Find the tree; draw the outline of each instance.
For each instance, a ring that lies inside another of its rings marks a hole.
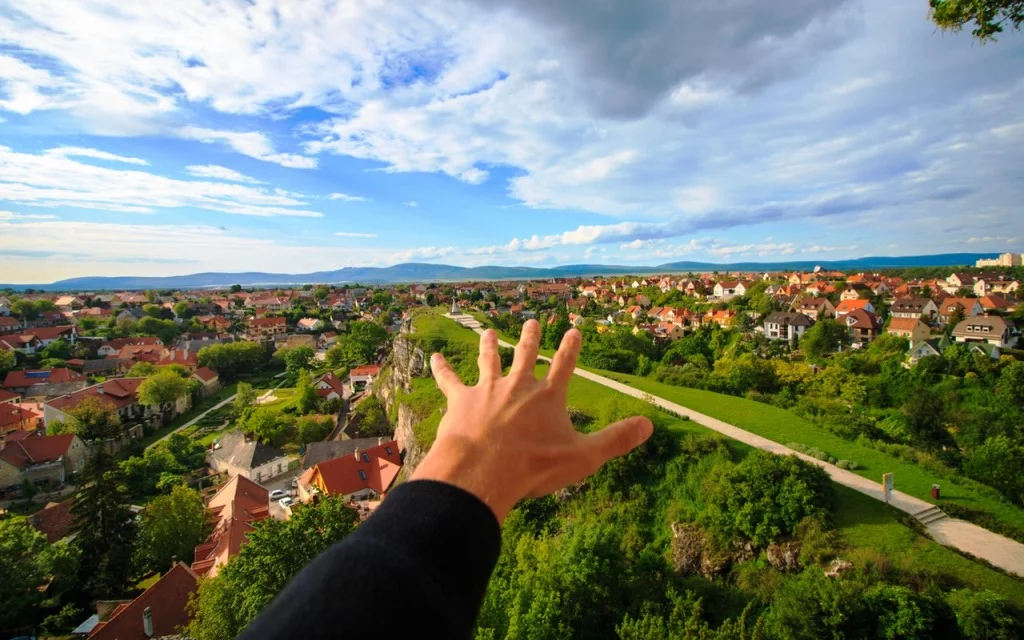
[[[190,318],[193,315],[191,305],[185,301],[179,301],[174,306],[173,310],[176,317],[184,319]]]
[[[125,374],[126,377],[147,377],[153,374],[156,369],[152,363],[144,361],[139,361],[132,365],[132,366]]]
[[[367,437],[389,436],[395,431],[388,420],[384,406],[376,396],[371,395],[359,404],[358,409],[359,420],[358,427],[360,436]]]
[[[543,348],[550,349],[557,349],[564,334],[572,328],[567,316],[559,313],[553,322],[545,324],[542,329],[541,343]]]
[[[190,564],[195,546],[202,542],[206,534],[206,510],[202,499],[198,492],[179,482],[169,494],[155,498],[141,513],[138,537],[138,561],[142,569],[163,571],[171,566],[173,558]]]
[[[739,535],[747,537],[759,546],[765,546],[779,536],[792,534],[804,518],[813,517],[828,521],[831,512],[832,492],[829,477],[825,471],[794,456],[780,456],[762,451],[752,452],[739,464],[723,473],[709,496],[712,509],[710,518],[718,530],[730,538]]]
[[[331,368],[337,368],[348,365],[348,356],[347,351],[342,343],[338,343],[327,349],[325,356],[325,360]]]
[[[1010,611],[1009,605],[1003,597],[989,591],[973,591],[969,589],[954,589],[946,596],[946,601],[954,613],[963,640],[1010,640],[1017,637],[1014,629],[1016,622]]]
[[[310,374],[308,370],[303,368],[299,370],[296,385],[296,406],[297,412],[301,415],[307,414],[315,410],[318,404],[319,398],[314,388]]]
[[[87,442],[97,439],[106,439],[118,436],[121,431],[121,420],[116,410],[110,403],[97,398],[86,398],[76,408],[65,412],[69,419],[65,423],[66,431],[77,434],[81,439]]]
[[[805,332],[801,342],[803,351],[808,357],[819,360],[830,354],[835,353],[838,349],[849,341],[849,333],[847,327],[834,320],[824,319],[817,322]]]
[[[316,558],[320,553],[349,535],[359,522],[357,512],[346,505],[341,496],[323,498],[317,505],[296,505],[289,520],[266,519],[257,524],[255,530],[248,534],[248,542],[234,559],[214,578],[201,581],[198,594],[190,606],[193,617],[185,635],[196,640],[233,640],[277,594],[298,571]]]
[[[315,352],[311,347],[305,346],[301,346],[289,350],[285,353],[284,358],[288,372],[293,375],[297,375],[300,370],[309,369],[310,363],[313,359]]]
[[[233,343],[211,345],[200,350],[197,356],[198,366],[212,368],[226,381],[235,380],[241,373],[251,373],[267,362],[267,351],[258,343],[245,341]]]
[[[230,286],[229,291],[231,293],[238,293],[242,291],[242,286],[239,284],[235,284]]]
[[[930,446],[935,446],[949,439],[948,434],[945,430],[943,424],[945,420],[946,409],[942,399],[926,387],[919,387],[909,393],[905,402],[902,407],[902,412],[906,419],[906,425],[911,435],[918,444]]]
[[[314,299],[318,301],[322,301],[326,299],[329,295],[330,291],[326,286],[319,286],[314,290],[313,295]]]
[[[297,438],[300,444],[304,446],[312,442],[317,442],[326,437],[334,426],[333,419],[329,416],[306,415],[298,419],[295,426]]]
[[[162,370],[147,378],[138,387],[138,400],[142,405],[158,406],[174,402],[179,398],[188,394],[189,390],[187,380],[171,370]]]
[[[964,471],[970,477],[996,489],[1016,504],[1024,506],[1024,476],[1021,472],[1024,467],[1024,446],[1015,443],[1005,435],[998,435],[988,439],[972,452],[964,464]]]
[[[154,336],[158,337],[166,344],[171,344],[180,335],[181,330],[172,320],[162,319],[147,316],[137,322],[132,329],[138,335]]]
[[[9,518],[0,521],[0,573],[3,577],[0,584],[0,629],[13,630],[39,621],[41,608],[54,605],[57,597],[70,587],[77,569],[78,555],[76,550],[62,541],[51,546],[44,535],[28,524],[24,518]]]
[[[65,361],[72,358],[72,345],[65,339],[62,336],[43,349],[41,356],[44,359],[56,359]]]
[[[81,473],[80,488],[75,497],[71,510],[75,535],[74,544],[82,553],[80,569],[83,583],[88,585],[93,598],[109,598],[119,596],[126,592],[132,569],[132,556],[136,531],[133,515],[130,510],[124,475],[112,456],[101,446],[97,446]]]
[[[8,350],[0,350],[0,377],[4,376],[16,366],[16,356],[14,351]]]
[[[945,30],[960,31],[968,22],[975,25],[972,34],[981,41],[994,40],[995,35],[1003,32],[1004,26],[1013,29],[1019,29],[1024,19],[1024,0],[930,0],[931,16],[936,25]]]
[[[243,382],[239,382],[236,388],[236,395],[233,404],[234,412],[237,417],[243,417],[251,407],[255,406],[257,398],[256,393],[251,384]]]
[[[280,437],[285,431],[286,425],[278,411],[265,407],[255,407],[249,412],[241,423],[242,430],[265,444],[270,444]]]

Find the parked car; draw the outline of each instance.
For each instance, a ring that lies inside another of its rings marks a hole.
[[[287,492],[281,489],[276,489],[271,491],[269,495],[270,500],[278,500],[287,496]]]
[[[293,478],[290,484],[291,488],[295,489],[296,488],[298,487],[298,478],[296,477],[297,478]]]
[[[280,499],[279,504],[284,508],[289,508],[294,504],[294,500],[290,497],[285,497]]]

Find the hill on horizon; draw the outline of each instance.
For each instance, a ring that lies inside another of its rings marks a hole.
[[[985,253],[956,253],[916,256],[877,256],[833,261],[740,262],[735,263],[675,262],[654,266],[581,264],[556,266],[552,268],[496,266],[466,267],[426,263],[405,263],[384,267],[345,267],[340,269],[299,274],[283,274],[260,272],[209,272],[160,277],[116,276],[87,276],[61,280],[51,283],[23,284],[0,284],[0,288],[23,289],[29,288],[50,291],[207,288],[226,287],[235,284],[250,287],[295,285],[313,283],[339,284],[354,283],[371,285],[386,284],[486,280],[522,280],[560,277],[632,275],[719,271],[808,271],[817,266],[827,269],[843,270],[880,268],[973,266],[976,260],[993,255]]]

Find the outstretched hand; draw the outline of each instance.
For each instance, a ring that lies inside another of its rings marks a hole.
[[[412,480],[437,480],[460,487],[479,498],[493,510],[500,524],[520,498],[544,496],[593,474],[609,459],[627,454],[649,438],[654,428],[647,418],[637,416],[613,424],[589,435],[575,431],[566,410],[568,387],[581,346],[581,334],[575,328],[566,333],[545,379],[537,380],[534,371],[539,348],[540,326],[534,319],[525,323],[509,374],[503,376],[496,333],[490,329],[482,335],[478,362],[480,374],[476,386],[466,387],[440,353],[432,354],[431,367],[439,388],[448,399],[448,409],[441,422],[435,443],[414,474]]]

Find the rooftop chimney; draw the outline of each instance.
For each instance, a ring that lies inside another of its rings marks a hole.
[[[152,613],[150,607],[146,607],[143,612],[143,622],[144,632],[147,637],[153,637],[154,632],[153,627]]]
[[[360,451],[358,447],[354,449],[354,457],[357,462],[359,461],[360,457]]]

